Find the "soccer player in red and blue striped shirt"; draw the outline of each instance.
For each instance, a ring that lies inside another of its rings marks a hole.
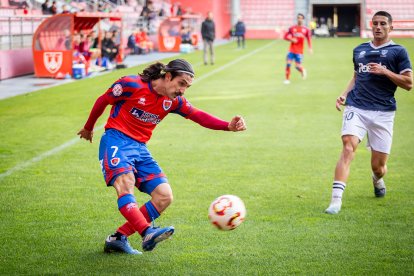
[[[291,67],[292,61],[295,61],[295,66],[297,70],[301,73],[303,79],[306,79],[306,69],[302,66],[304,47],[304,42],[306,38],[308,44],[309,52],[312,53],[311,38],[311,32],[308,28],[304,26],[304,20],[305,18],[303,14],[299,13],[297,16],[297,25],[290,27],[288,31],[284,36],[284,39],[290,42],[290,47],[286,59],[285,79],[284,83],[289,85],[290,81]]]
[[[99,159],[107,186],[112,186],[116,189],[118,197],[118,208],[127,221],[105,240],[105,252],[117,251],[132,254],[142,254],[137,250],[133,249],[129,243],[127,237],[137,232],[143,237],[142,247],[144,251],[150,251],[160,242],[171,236],[174,232],[174,227],[157,228],[150,225],[170,204],[173,198],[172,191],[166,176],[151,155],[146,146],[155,127],[170,113],[178,114],[199,124],[204,127],[215,130],[232,131],[241,131],[246,130],[246,125],[242,116],[236,116],[229,122],[222,120],[194,107],[183,96],[187,88],[191,87],[194,77],[193,67],[186,61],[182,59],[176,59],[165,65],[159,62],[149,66],[140,75],[123,77],[118,80],[101,96],[96,101],[85,125],[78,133],[80,137],[92,142],[94,125],[108,105],[113,105],[105,127],[105,132],[100,140]],[[151,196],[151,200],[138,208],[134,195],[134,187]]]

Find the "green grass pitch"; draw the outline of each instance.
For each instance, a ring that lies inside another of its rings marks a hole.
[[[323,213],[330,200],[333,171],[341,149],[340,131],[342,116],[334,107],[335,99],[346,86],[353,73],[352,49],[365,39],[314,39],[314,55],[305,54],[304,64],[308,71],[308,79],[304,81],[294,69],[290,85],[283,85],[287,41],[247,41],[247,49],[237,50],[234,42],[216,48],[216,65],[203,66],[201,51],[181,56],[194,64],[196,82],[185,94],[193,105],[227,120],[237,114],[244,115],[249,129],[241,133],[222,132],[205,129],[177,115],[170,115],[157,127],[148,147],[168,176],[174,193],[174,202],[156,222],[160,226],[175,225],[176,232],[172,239],[158,245],[154,251],[138,256],[103,253],[104,238],[125,221],[117,210],[115,189],[105,187],[97,157],[101,128],[96,130],[94,144],[76,140],[76,133],[83,125],[96,98],[120,76],[141,72],[144,66],[119,70],[112,73],[0,101],[0,234],[0,275],[21,274],[37,275],[52,274],[103,275],[107,274],[166,275],[255,275],[307,274],[414,275],[414,95],[401,89],[397,91],[398,109],[395,122],[393,147],[388,166],[389,172],[385,178],[389,193],[382,199],[374,198],[370,176],[370,154],[362,141],[352,166],[342,210],[339,215],[331,216]],[[223,194],[235,194],[244,200],[247,210],[247,220],[235,231],[221,232],[208,223],[207,210],[212,200]],[[395,39],[410,51],[414,61],[414,39]],[[140,238],[135,234],[130,240],[133,246],[140,249]],[[149,196],[136,192],[138,203],[145,203]],[[102,127],[108,114],[108,109],[96,125]]]

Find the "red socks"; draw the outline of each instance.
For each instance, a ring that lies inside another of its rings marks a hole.
[[[150,225],[145,216],[140,210],[136,204],[135,197],[131,194],[126,194],[119,197],[118,202],[118,206],[119,210],[128,222],[121,226],[118,230],[119,232],[128,236],[133,234],[133,230],[141,234],[141,236],[144,232]]]

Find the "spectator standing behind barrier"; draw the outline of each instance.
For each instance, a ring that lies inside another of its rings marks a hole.
[[[157,12],[151,0],[149,0],[142,10],[140,16],[143,16],[147,23],[147,28],[151,34],[152,33],[156,31],[155,30],[154,21],[155,21],[157,16]]]
[[[49,0],[45,0],[43,4],[41,6],[42,10],[42,14],[45,15],[46,15],[50,14],[49,5]]]
[[[56,1],[53,1],[51,7],[49,9],[49,14],[55,15],[56,13],[57,15],[57,5]]]
[[[245,34],[246,30],[244,22],[239,17],[237,24],[236,22],[234,34],[236,36],[237,40],[237,44],[238,48],[245,48]]]
[[[213,20],[213,14],[212,12],[208,12],[207,17],[203,22],[201,27],[201,31],[204,47],[203,45],[204,54],[203,59],[204,57],[204,64],[206,65],[208,64],[207,59],[207,49],[209,50],[210,56],[210,62],[212,66],[215,62],[214,57],[214,49],[213,44],[215,37],[215,24]]]

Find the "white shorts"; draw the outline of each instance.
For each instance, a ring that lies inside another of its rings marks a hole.
[[[368,139],[367,146],[376,151],[388,154],[390,154],[392,142],[394,118],[395,116],[395,111],[377,111],[365,110],[350,106],[346,106],[343,115],[342,136],[347,135],[352,135],[358,137],[361,142],[366,134]]]

